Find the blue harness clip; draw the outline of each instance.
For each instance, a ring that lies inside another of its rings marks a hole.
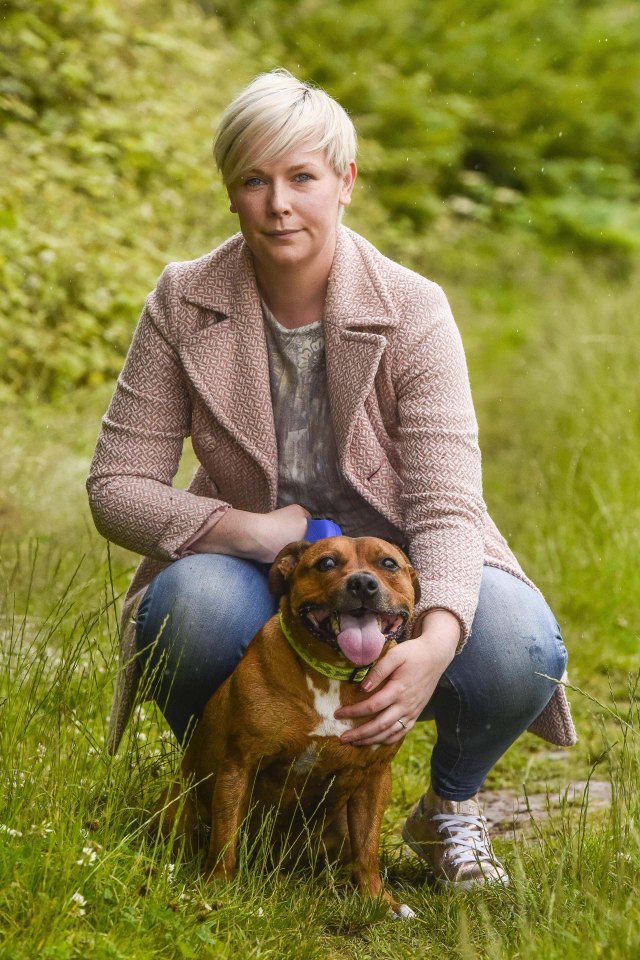
[[[323,518],[315,518],[308,520],[305,538],[308,542],[312,543],[327,537],[338,536],[342,535],[342,531],[339,525],[331,520]]]

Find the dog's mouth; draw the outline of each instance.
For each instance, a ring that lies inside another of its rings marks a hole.
[[[403,632],[409,613],[396,611],[390,613],[372,610],[362,607],[347,611],[316,608],[305,605],[298,610],[301,621],[307,630],[358,666],[368,665],[378,659],[385,644],[390,640],[399,640]]]

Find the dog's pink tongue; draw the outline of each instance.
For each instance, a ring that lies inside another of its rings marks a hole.
[[[373,613],[368,613],[361,617],[356,617],[342,612],[340,616],[340,632],[337,637],[338,644],[345,657],[355,664],[361,666],[370,664],[378,658],[385,642],[385,638],[378,625],[377,619]]]

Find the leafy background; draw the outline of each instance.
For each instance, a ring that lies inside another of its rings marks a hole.
[[[47,398],[77,386],[110,380],[117,371],[142,299],[166,260],[193,256],[219,242],[232,229],[223,193],[208,155],[212,127],[226,101],[257,71],[281,65],[326,87],[353,114],[361,139],[361,178],[352,223],[387,251],[426,272],[448,268],[462,227],[482,228],[519,244],[632,256],[640,246],[640,122],[637,56],[640,40],[640,8],[634,2],[574,0],[509,0],[486,2],[395,0],[392,12],[384,0],[313,1],[291,4],[278,0],[129,0],[10,0],[2,5],[0,72],[0,163],[4,174],[0,188],[0,334],[6,344],[0,363],[2,398],[9,402],[18,390]]]

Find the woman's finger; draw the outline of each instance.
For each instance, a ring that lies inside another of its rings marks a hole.
[[[362,689],[367,692],[375,689],[385,680],[404,662],[405,657],[400,644],[393,648],[372,667],[361,684]]]
[[[351,705],[342,707],[335,711],[334,716],[338,719],[353,719],[373,716],[380,713],[398,701],[400,691],[399,685],[390,680],[384,688],[365,700],[360,701]]]
[[[406,723],[406,728],[399,725],[397,722],[380,733],[357,742],[351,745],[360,747],[377,744],[388,744],[397,742],[403,739],[414,724]]]
[[[389,732],[396,726],[406,731],[413,723],[404,712],[399,704],[394,704],[382,711],[373,719],[345,733],[340,738],[342,742],[357,745],[368,745],[369,743],[380,742],[380,737]],[[404,726],[398,723],[399,718],[403,720]]]

